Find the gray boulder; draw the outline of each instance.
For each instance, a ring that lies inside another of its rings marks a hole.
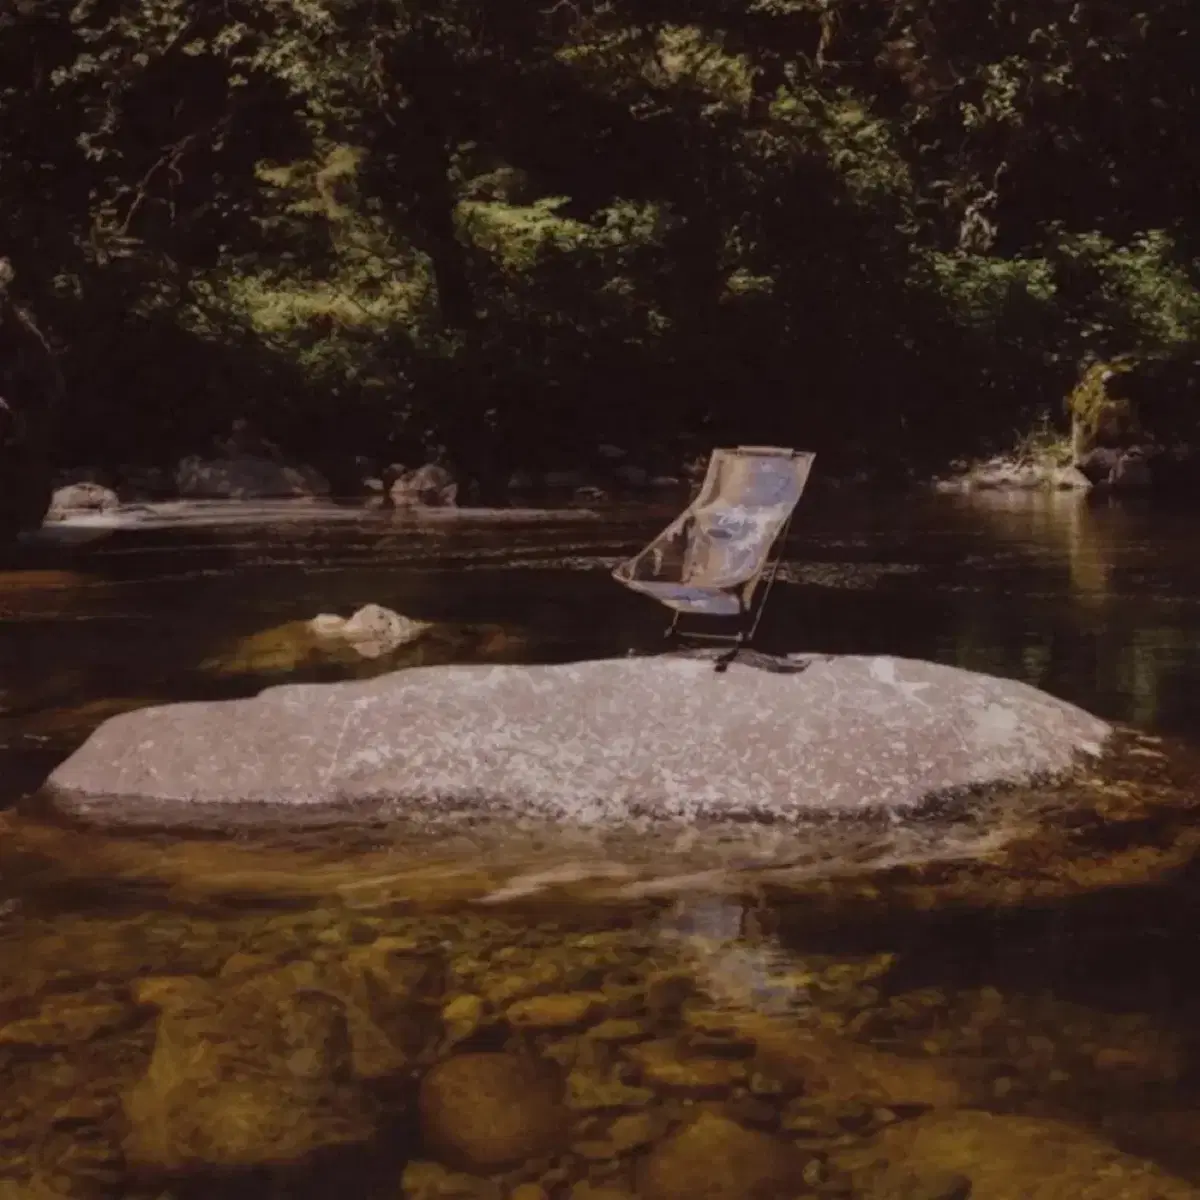
[[[1075,468],[1093,484],[1098,486],[1108,484],[1122,457],[1121,450],[1108,447],[1096,447],[1077,457],[1074,463]]]
[[[77,482],[58,488],[54,493],[45,519],[49,522],[61,521],[74,516],[85,514],[106,513],[116,510],[120,504],[119,497],[115,491],[97,482]]]
[[[737,662],[721,674],[702,656],[669,655],[552,665],[455,665],[418,668],[358,682],[273,687],[252,698],[149,708],[111,718],[48,779],[47,797],[61,809],[102,819],[238,820],[327,815],[333,810],[384,812],[433,830],[462,821],[531,819],[556,826],[598,830],[768,823],[777,831],[815,817],[913,810],[933,797],[977,787],[1017,784],[1069,772],[1082,758],[1099,754],[1111,731],[1103,721],[1025,684],[917,660],[858,656]]]
[[[391,504],[397,507],[456,507],[458,500],[459,483],[448,469],[436,463],[428,463],[411,470],[396,463],[386,469],[383,476],[383,486]]]
[[[1139,491],[1149,488],[1153,482],[1151,466],[1145,451],[1135,447],[1121,455],[1113,469],[1108,482],[1115,491]]]

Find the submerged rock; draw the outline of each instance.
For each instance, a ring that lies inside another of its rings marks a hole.
[[[504,1053],[474,1053],[455,1056],[434,1067],[422,1081],[419,1099],[422,1133],[429,1149],[456,1165],[485,1170],[509,1166],[556,1150],[566,1136],[565,1083],[551,1062]]]
[[[202,662],[199,668],[205,673],[221,677],[248,675],[279,675],[331,663],[345,663],[348,667],[359,657],[348,642],[336,637],[322,637],[313,627],[313,621],[292,621],[239,639],[228,648]]]
[[[351,950],[339,964],[299,960],[280,966],[262,956],[240,952],[228,958],[216,980],[184,976],[144,976],[131,988],[136,1004],[158,1010],[153,1054],[147,1072],[124,1098],[130,1128],[125,1150],[132,1163],[166,1172],[200,1167],[241,1168],[302,1160],[316,1150],[368,1141],[375,1131],[374,1112],[364,1086],[402,1078],[412,1071],[415,1057],[435,1029],[440,971],[437,961],[383,939]]]
[[[416,621],[377,604],[369,604],[359,608],[349,619],[332,614],[320,614],[308,623],[308,627],[318,639],[342,641],[364,658],[375,659],[391,653],[400,647],[421,637],[432,625],[428,622]]]
[[[47,997],[36,1016],[0,1025],[0,1046],[55,1047],[82,1043],[120,1027],[128,1021],[130,1013],[128,1005],[101,997],[65,995]]]
[[[1200,1190],[1149,1162],[1120,1152],[1083,1129],[1061,1121],[966,1110],[895,1124],[879,1135],[857,1171],[858,1193],[866,1200],[905,1200],[937,1194],[935,1182],[951,1197],[968,1197],[972,1200],[1160,1200],[1198,1200]]]
[[[499,1182],[474,1175],[452,1171],[438,1163],[419,1160],[414,1160],[407,1163],[401,1181],[401,1194],[405,1200],[504,1200],[504,1190]]]
[[[1022,783],[1071,771],[1082,757],[1098,755],[1111,730],[1101,719],[1022,683],[915,660],[851,656],[735,664],[722,675],[704,658],[671,655],[548,666],[462,665],[420,668],[359,682],[277,687],[249,699],[155,707],[109,719],[48,781],[48,798],[64,810],[118,820],[184,805],[189,819],[251,811],[326,814],[340,806],[389,812],[429,828],[490,816],[596,829],[717,822],[739,830],[770,824],[776,832],[816,815],[912,810],[935,796],[966,789]]]
[[[746,1129],[732,1121],[706,1113],[680,1132],[656,1146],[642,1164],[639,1173],[639,1195],[651,1200],[782,1200],[795,1194],[802,1181],[803,1158],[793,1147],[766,1134]]]
[[[353,1048],[344,1004],[334,996],[314,990],[279,994],[272,988],[211,995],[198,980],[197,985],[154,997],[164,1006],[157,1022],[154,1051],[147,1073],[126,1097],[125,1108],[130,1128],[124,1147],[129,1163],[166,1172],[203,1166],[233,1168],[299,1161],[318,1149],[367,1141],[374,1133],[373,1117],[352,1082]]]
[[[834,1108],[855,1102],[868,1104],[944,1108],[961,1104],[966,1098],[964,1089],[948,1070],[944,1061],[934,1058],[915,1058],[889,1053],[834,1035],[798,1031],[787,1024],[752,1016],[741,1019],[740,1028],[755,1038],[759,1060],[771,1073],[819,1098],[824,1106]]]
[[[116,510],[121,504],[116,491],[95,482],[81,481],[58,488],[54,493],[45,519],[50,522],[62,521],[81,514],[106,513]]]
[[[201,664],[201,671],[217,676],[230,677],[246,675],[277,676],[332,666],[346,668],[346,674],[361,675],[364,668],[381,670],[453,661],[462,658],[502,659],[522,653],[524,644],[519,633],[499,626],[470,626],[440,625],[413,619],[376,604],[367,604],[347,619],[335,614],[320,614],[312,619],[292,621],[239,639]]]

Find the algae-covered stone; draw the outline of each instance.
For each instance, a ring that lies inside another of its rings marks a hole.
[[[148,976],[135,981],[131,986],[130,991],[135,1003],[162,1009],[179,1009],[190,1006],[202,1006],[212,1000],[214,993],[210,982],[197,976]]]
[[[441,1015],[446,1038],[452,1044],[462,1041],[472,1036],[481,1025],[486,1011],[486,1006],[481,997],[469,993],[456,996],[443,1007]]]
[[[353,1075],[360,1080],[384,1080],[401,1074],[410,1068],[415,1050],[430,1037],[429,1028],[436,1020],[436,1013],[401,986],[400,977],[413,981],[423,979],[430,966],[421,958],[404,974],[398,969],[383,980],[367,971],[371,958],[320,964],[310,958],[256,971],[250,956],[245,957],[236,970],[212,982],[190,977],[154,977],[139,981],[133,989],[136,1001],[170,1011],[188,1009],[225,1014],[232,1032],[240,1014],[247,1013],[252,1022],[260,1011],[286,1012],[292,996],[315,990],[336,997],[347,1023]]]
[[[503,1200],[503,1188],[495,1181],[452,1171],[439,1163],[417,1160],[408,1163],[402,1176],[401,1191],[404,1200]]]
[[[381,659],[420,639],[431,628],[427,622],[416,621],[378,605],[368,604],[348,618],[324,613],[308,621],[294,621],[245,637],[223,652],[201,663],[201,670],[219,676],[284,674],[310,666],[337,663],[352,666],[356,661]]]
[[[419,1102],[422,1131],[427,1147],[450,1162],[484,1170],[513,1165],[559,1148],[567,1131],[563,1080],[558,1070],[549,1062],[505,1053],[475,1053],[455,1056],[433,1067],[421,1082]]]
[[[502,1007],[517,999],[529,996],[541,990],[560,985],[563,977],[563,965],[548,959],[537,960],[518,970],[498,973],[488,978],[483,985],[484,996],[491,1004]]]
[[[672,1040],[666,1039],[627,1047],[623,1051],[629,1060],[636,1064],[644,1081],[652,1086],[691,1095],[718,1095],[724,1093],[746,1077],[746,1067],[739,1062],[723,1059],[690,1056],[683,1053],[680,1044]]]
[[[896,1172],[878,1182],[870,1200],[969,1200],[973,1193],[972,1181],[961,1173],[936,1170],[916,1173]]]
[[[575,1153],[587,1159],[604,1161],[618,1158],[653,1142],[665,1132],[666,1119],[660,1111],[651,1110],[620,1115],[598,1136],[573,1143],[572,1148]]]
[[[523,1183],[516,1186],[508,1195],[507,1200],[549,1200],[549,1194],[543,1187],[535,1183]]]
[[[797,1138],[809,1141],[832,1141],[845,1133],[835,1114],[821,1109],[814,1110],[812,1100],[805,1097],[792,1100],[785,1107],[780,1115],[780,1127]],[[816,1097],[815,1102],[820,1104],[820,1097]]]
[[[794,1148],[764,1133],[748,1130],[732,1121],[706,1113],[690,1125],[654,1148],[643,1162],[638,1174],[639,1194],[647,1200],[784,1200],[801,1189],[804,1160]]]
[[[1200,1200],[1200,1188],[1170,1174],[1153,1163],[1116,1150],[1081,1127],[1055,1120],[965,1110],[947,1114],[933,1114],[889,1127],[876,1138],[868,1151],[848,1156],[863,1200],[908,1200],[898,1189],[907,1182],[961,1175],[970,1181],[969,1200],[1148,1200]]]
[[[47,996],[36,1016],[10,1022],[0,1027],[0,1045],[39,1047],[66,1046],[83,1042],[118,1028],[129,1020],[132,1011],[128,1005],[102,997],[83,995]]]
[[[546,1030],[572,1028],[584,1023],[604,1009],[607,998],[601,993],[578,992],[536,996],[514,1002],[507,1010],[507,1018],[514,1027]]]
[[[680,969],[672,969],[653,973],[646,979],[645,1000],[648,1009],[659,1015],[675,1013],[696,994],[697,985],[694,975],[691,971]]]
[[[822,1096],[832,1107],[855,1103],[943,1108],[960,1105],[968,1098],[965,1088],[937,1059],[903,1056],[881,1051],[844,1037],[795,1029],[787,1023],[750,1018],[741,1026],[744,1032],[755,1035],[758,1060],[771,1074],[809,1093]]]
[[[613,1120],[607,1132],[607,1138],[617,1149],[620,1154],[642,1146],[656,1139],[663,1132],[661,1119],[654,1112],[642,1112],[622,1115]]]
[[[648,1088],[631,1086],[618,1079],[599,1073],[583,1070],[572,1070],[568,1077],[568,1106],[575,1112],[591,1113],[640,1108],[654,1100],[654,1092]]]
[[[300,1160],[317,1149],[366,1141],[375,1133],[372,1113],[352,1083],[351,1045],[344,1007],[334,997],[318,992],[299,992],[282,1001],[276,997],[227,997],[232,1006],[166,1008],[158,1018],[153,1055],[145,1075],[126,1096],[125,1106],[130,1128],[124,1147],[129,1162],[164,1170],[180,1170],[199,1167],[244,1167]]]
[[[574,1185],[568,1195],[568,1200],[637,1200],[634,1194],[623,1188],[601,1184],[596,1184],[586,1180],[578,1182]]]
[[[635,1018],[610,1018],[599,1023],[587,1031],[587,1037],[594,1041],[610,1044],[630,1043],[648,1038],[652,1034],[649,1025],[643,1020]]]

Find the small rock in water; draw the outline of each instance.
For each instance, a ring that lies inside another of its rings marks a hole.
[[[639,1068],[643,1079],[650,1085],[681,1093],[698,1096],[723,1094],[746,1077],[746,1068],[742,1063],[726,1059],[693,1057],[681,1055],[681,1047],[675,1041],[665,1040],[627,1047],[624,1052]]]
[[[581,1181],[573,1186],[567,1200],[638,1200],[635,1196],[624,1188],[595,1184],[588,1181]]]
[[[332,614],[320,614],[309,622],[309,628],[318,637],[345,641],[364,658],[377,658],[392,652],[401,646],[416,640],[430,628],[430,623],[413,620],[377,604],[368,604],[359,609],[348,619]]]
[[[508,1200],[549,1200],[549,1196],[545,1189],[535,1183],[523,1183],[514,1188],[509,1195]]]
[[[418,1160],[407,1163],[402,1178],[401,1189],[404,1200],[502,1200],[502,1188],[494,1181],[451,1171],[437,1163]]]
[[[764,1133],[748,1130],[729,1120],[706,1113],[689,1126],[652,1150],[639,1170],[639,1194],[647,1200],[784,1200],[796,1191],[801,1180],[804,1163],[799,1153],[787,1144]]]
[[[507,1018],[514,1027],[534,1029],[557,1029],[570,1028],[583,1024],[606,1006],[606,997],[601,993],[561,993],[533,997],[513,1003],[507,1010]]]
[[[568,1077],[568,1106],[577,1113],[594,1113],[639,1108],[651,1103],[656,1097],[649,1088],[629,1086],[618,1079],[606,1077],[581,1070],[573,1070]]]
[[[563,1079],[549,1062],[505,1053],[476,1053],[455,1056],[434,1067],[422,1081],[419,1097],[421,1125],[426,1145],[450,1162],[472,1169],[487,1170],[514,1165],[542,1154],[552,1153],[561,1145],[566,1132]]]
[[[609,1018],[587,1030],[587,1037],[593,1041],[611,1044],[618,1044],[642,1040],[650,1036],[650,1028],[645,1021],[635,1018]]]
[[[970,1200],[974,1193],[970,1178],[959,1173],[933,1170],[925,1173],[897,1172],[879,1181],[870,1196],[870,1200]]]
[[[773,1073],[811,1093],[824,1095],[832,1103],[860,1103],[948,1108],[963,1104],[966,1090],[944,1064],[935,1059],[904,1056],[877,1050],[846,1038],[797,1032],[787,1024],[750,1019],[744,1025],[747,1034],[758,1025],[757,1045],[759,1058]]]
[[[887,1127],[863,1154],[874,1161],[856,1172],[857,1193],[868,1200],[1020,1200],[1200,1200],[1200,1188],[1161,1169],[1153,1163],[1119,1151],[1079,1126],[1055,1120],[965,1110],[931,1115]],[[963,1192],[963,1181],[969,1181],[969,1190]]]
[[[38,1047],[66,1046],[86,1042],[101,1034],[116,1029],[130,1018],[129,1006],[103,998],[67,995],[47,998],[37,1016],[15,1021],[0,1027],[0,1045]]]
[[[464,994],[454,998],[442,1009],[442,1020],[446,1036],[451,1043],[460,1042],[472,1036],[480,1026],[486,1010],[485,1004],[481,997],[473,994]]]
[[[120,502],[116,492],[98,483],[84,481],[59,488],[54,493],[45,519],[49,522],[62,521],[74,516],[89,513],[107,513],[118,508]]]

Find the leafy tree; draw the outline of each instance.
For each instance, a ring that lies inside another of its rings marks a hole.
[[[445,452],[486,483],[513,467],[584,459],[600,440],[665,448],[680,433],[811,444],[838,465],[868,462],[900,470],[994,441],[1058,404],[1091,358],[1186,356],[1196,344],[1200,95],[1188,51],[1198,18],[1184,0],[1076,3],[825,0],[579,0],[503,7],[468,0],[230,0],[216,7],[171,0],[20,0],[0,14],[0,213],[26,306],[60,352],[68,389],[58,454],[132,459],[195,450],[239,413],[312,458],[339,447],[386,455]]]

